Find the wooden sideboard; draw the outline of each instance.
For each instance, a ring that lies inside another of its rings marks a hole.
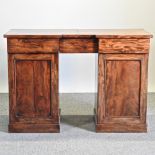
[[[141,29],[103,30],[104,29],[80,30],[76,29],[60,30],[24,30],[21,29],[17,30],[11,30],[3,36],[7,38],[8,58],[9,82],[9,132],[59,132],[60,130],[59,98],[58,83],[58,70],[59,53],[98,53],[98,101],[95,108],[96,132],[146,132],[147,130],[146,114],[147,106],[147,89],[148,59],[151,34]]]

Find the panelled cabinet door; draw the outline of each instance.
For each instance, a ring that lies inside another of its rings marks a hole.
[[[99,54],[99,90],[99,94],[97,112],[98,113],[97,118],[97,124],[104,124],[107,126],[104,126],[106,131],[129,131],[134,131],[134,124],[138,131],[138,127],[144,129],[146,122],[146,105],[147,83],[147,62],[148,54]]]
[[[10,81],[9,79],[10,99],[10,120],[12,124],[12,122],[33,123],[43,123],[58,122],[58,96],[57,98],[58,90],[57,85],[58,75],[58,71],[57,54],[32,54],[28,55],[24,54],[9,54],[9,75]]]

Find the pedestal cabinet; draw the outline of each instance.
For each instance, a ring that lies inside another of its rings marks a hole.
[[[145,132],[147,129],[146,121],[147,85],[148,56],[149,48],[149,39],[101,39],[99,42],[99,68],[98,83],[99,81],[98,88],[98,94],[97,121],[96,130],[99,132]]]
[[[97,105],[95,109],[95,118],[96,132],[147,132],[147,126],[146,116],[147,106],[147,81],[148,59],[150,43],[150,39],[152,35],[142,29],[106,30],[100,29],[86,30],[11,30],[3,36],[7,38],[8,54],[9,86],[9,132],[60,132],[59,117],[58,82],[58,53],[98,53],[98,97]]]
[[[10,107],[9,112],[10,110],[9,131],[12,132],[59,132],[60,127],[59,127],[58,94],[58,48],[59,40],[45,39],[8,39],[8,53],[9,77]]]

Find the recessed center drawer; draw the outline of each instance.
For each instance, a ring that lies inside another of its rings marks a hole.
[[[119,38],[121,39],[100,39],[99,42],[99,53],[148,53],[149,51],[149,41],[150,43],[149,39],[123,39]]]
[[[59,39],[17,39],[11,38],[13,39],[8,39],[8,52],[11,53],[58,53],[59,47]]]
[[[98,44],[97,39],[60,39],[60,52],[63,53],[94,53],[98,51]]]

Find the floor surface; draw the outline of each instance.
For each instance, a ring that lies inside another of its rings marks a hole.
[[[96,94],[60,94],[61,120],[61,133],[44,133],[40,134],[34,133],[8,133],[8,94],[0,94],[0,155],[122,155],[155,155],[155,94],[151,93],[148,96],[148,133],[95,133],[95,126],[93,118],[93,111],[94,105],[96,101]]]

